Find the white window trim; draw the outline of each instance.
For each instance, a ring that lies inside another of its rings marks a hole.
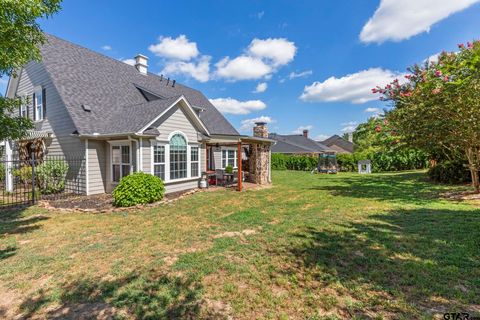
[[[21,117],[25,117],[26,118],[28,114],[27,109],[27,107],[23,102],[20,106],[20,111]],[[26,114],[23,114],[24,113]]]
[[[233,169],[237,169],[238,167],[237,161],[238,162],[237,148],[233,147],[222,147],[220,153],[221,151],[221,163],[222,169],[225,169],[228,165],[228,161],[224,161],[226,165],[224,167],[223,164],[224,162],[223,151],[226,150],[228,155],[228,150],[233,150],[234,152],[234,164]],[[228,160],[228,156],[227,159]]]
[[[130,168],[130,174],[134,173],[133,172],[132,156],[132,144],[130,140],[116,140],[112,141],[107,141],[110,145],[110,153],[109,157],[110,167],[110,183],[112,183],[117,184],[118,182],[113,180],[113,147],[116,146],[129,146],[130,160],[130,164],[129,162]]]
[[[150,152],[151,157],[150,158],[150,168],[151,168],[150,172],[153,176],[154,174],[154,164],[155,166],[154,157],[154,146],[163,146],[164,148],[164,171],[165,179],[162,181],[166,182],[169,180],[169,176],[167,175],[167,171],[169,175],[169,162],[167,163],[167,158],[169,160],[169,144],[167,143],[152,139],[151,141]],[[168,154],[167,152],[168,149]]]
[[[43,96],[43,88],[41,87],[36,87],[34,91],[35,95],[35,98],[33,102],[33,111],[35,118],[35,122],[40,122],[44,120],[43,108],[44,110],[43,101],[45,100]],[[41,108],[41,113],[42,117],[40,119],[38,111],[37,100],[39,94],[39,92],[42,97],[41,102],[42,107]]]
[[[200,165],[200,161],[201,153],[200,155],[201,150],[199,146],[197,145],[190,145],[189,144],[187,153],[189,157],[189,159],[188,159],[190,163],[188,166],[187,171],[189,171],[188,174],[190,177],[195,178],[199,178],[201,175]],[[198,160],[196,161],[192,161],[191,158],[191,149],[192,147],[196,147],[197,149],[197,154]],[[192,163],[197,163],[198,171],[198,175],[196,176],[192,176],[191,169]]]
[[[186,181],[199,179],[201,176],[201,167],[202,163],[201,154],[201,147],[200,143],[196,142],[189,142],[187,135],[181,131],[177,130],[170,133],[168,137],[168,141],[153,139],[150,140],[150,172],[153,176],[154,172],[154,145],[163,146],[165,147],[165,178],[164,183],[174,183]],[[170,179],[170,140],[175,134],[179,134],[183,136],[186,141],[187,145],[187,177],[183,178],[175,179]],[[191,176],[191,146],[198,147],[199,151],[198,152],[199,156],[198,157],[199,174],[196,178]]]

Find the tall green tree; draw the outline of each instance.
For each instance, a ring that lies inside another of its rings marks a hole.
[[[32,60],[41,60],[39,46],[44,43],[46,39],[37,21],[38,19],[50,17],[60,10],[60,6],[61,0],[0,0],[0,78],[16,76],[16,72],[23,66]],[[18,139],[25,135],[26,131],[34,126],[32,122],[25,118],[18,117],[16,111],[22,103],[28,103],[18,98],[9,99],[0,95],[0,140],[9,139]]]
[[[480,41],[466,44],[460,44],[458,52],[443,52],[439,57],[438,62],[428,63],[422,66],[416,65],[411,68],[405,83],[401,83],[397,80],[383,88],[378,87],[373,91],[383,93],[383,99],[392,101],[394,108],[388,115],[393,127],[399,132],[402,139],[411,145],[430,151],[441,151],[447,156],[461,153],[467,159],[473,186],[476,192],[480,193],[480,181],[479,177],[480,161]]]

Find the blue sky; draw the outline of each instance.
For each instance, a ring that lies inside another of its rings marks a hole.
[[[43,30],[117,59],[126,60],[141,52],[149,57],[149,71],[164,74],[203,92],[242,133],[250,133],[250,126],[254,119],[263,118],[270,122],[270,130],[279,133],[290,133],[309,127],[311,137],[322,137],[351,129],[385,106],[369,92],[373,86],[401,76],[408,66],[421,61],[443,50],[456,50],[457,44],[479,38],[480,22],[480,5],[477,0],[422,0],[290,1],[284,0],[268,1],[72,1],[66,0],[60,13],[48,20],[40,22]],[[4,93],[5,79],[0,84],[0,90]]]

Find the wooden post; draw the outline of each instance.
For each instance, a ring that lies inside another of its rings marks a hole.
[[[238,179],[238,191],[242,191],[242,182],[243,178],[242,169],[242,147],[241,149],[242,144],[240,140],[238,143],[237,158],[238,176],[237,181]]]

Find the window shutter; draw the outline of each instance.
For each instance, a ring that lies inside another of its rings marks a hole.
[[[47,114],[46,113],[46,90],[44,87],[42,90],[42,100],[43,114],[43,118],[45,119]]]
[[[33,116],[33,121],[37,120],[36,119],[36,112],[35,108],[36,110],[35,94],[36,93],[33,93],[32,98],[32,102],[33,102],[32,104],[33,108],[32,106]]]

